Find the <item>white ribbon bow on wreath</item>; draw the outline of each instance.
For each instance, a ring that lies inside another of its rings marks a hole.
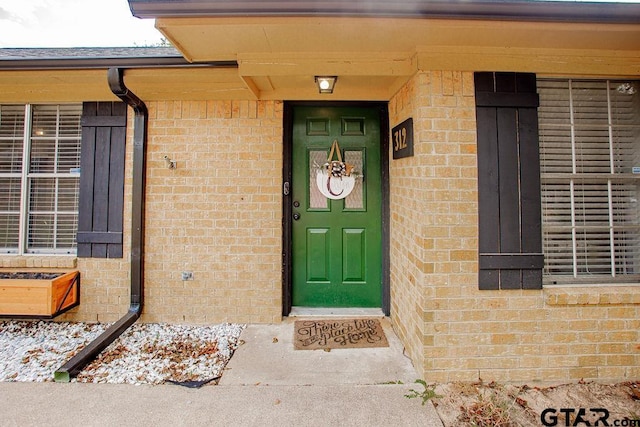
[[[325,197],[336,200],[345,198],[351,193],[355,186],[355,176],[352,174],[354,166],[342,161],[342,154],[337,140],[334,140],[331,147],[327,162],[318,171],[316,177],[316,183],[319,190]],[[337,155],[337,160],[333,160],[334,155]]]

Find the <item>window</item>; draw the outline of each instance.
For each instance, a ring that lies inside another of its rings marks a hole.
[[[544,284],[630,282],[640,279],[640,100],[639,82],[627,81],[545,80],[538,79],[538,92],[540,97],[539,118],[539,133],[541,176],[543,250],[545,257]]]
[[[17,254],[32,253],[70,254],[76,252],[76,235],[78,219],[78,200],[80,173],[81,117],[82,105],[0,105],[0,209],[0,252]]]

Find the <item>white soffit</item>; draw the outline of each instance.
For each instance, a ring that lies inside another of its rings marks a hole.
[[[420,47],[461,47],[532,48],[626,50],[640,50],[640,24],[626,24],[566,23],[427,19],[401,18],[333,18],[323,17],[251,18],[161,18],[156,21],[156,26],[181,52],[190,62],[208,61],[235,60],[242,54],[271,53],[308,54],[372,54],[402,52],[414,52]]]

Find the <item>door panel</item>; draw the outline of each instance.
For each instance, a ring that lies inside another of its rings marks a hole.
[[[379,109],[366,107],[326,107],[298,106],[293,108],[292,197],[292,302],[294,306],[323,307],[382,307],[382,216],[381,139]],[[338,141],[344,161],[352,165],[363,177],[357,179],[355,188],[345,199],[333,200],[327,198],[318,190],[316,182],[316,171],[325,163],[334,139]]]
[[[329,238],[329,229],[309,229],[307,232],[307,283],[318,282],[329,283],[329,267],[330,263],[329,256],[330,251]]]
[[[351,284],[356,283],[364,283],[366,279],[365,275],[366,269],[366,229],[348,229],[343,231],[343,282]]]

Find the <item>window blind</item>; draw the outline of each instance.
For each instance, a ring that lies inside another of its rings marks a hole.
[[[0,186],[3,190],[0,194],[0,251],[6,253],[16,253],[19,248],[19,230],[21,199],[22,171],[24,144],[25,120],[25,105],[1,105],[0,110]]]
[[[640,277],[640,206],[638,202],[640,186],[640,103],[637,82],[620,81],[545,80],[538,79],[538,92],[540,97],[539,120],[543,228],[543,249],[545,257],[544,284],[637,281]]]
[[[75,250],[78,215],[78,202],[80,167],[80,136],[81,131],[80,120],[82,110],[80,105],[37,105],[32,107],[31,144],[28,180],[29,201],[27,223],[27,252],[67,253]]]
[[[81,105],[0,105],[0,185],[3,190],[0,194],[0,253],[74,253],[76,245],[75,233],[77,228],[79,179],[80,175],[80,125]]]

